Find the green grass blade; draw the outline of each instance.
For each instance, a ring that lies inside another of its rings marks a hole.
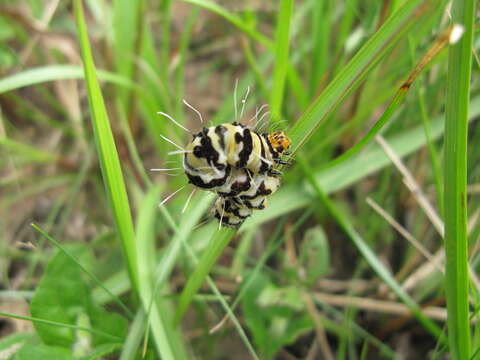
[[[418,10],[420,6],[424,6],[431,1],[412,0],[404,3],[402,7],[389,18],[385,22],[382,26],[364,45],[342,70],[330,83],[323,91],[320,95],[297,121],[289,133],[291,139],[294,147],[294,152],[300,148],[308,138],[317,128],[325,117],[329,115],[344,97],[358,84],[358,80],[365,76],[365,72],[369,69],[370,65],[378,61],[378,55],[382,53],[385,48],[389,47],[398,40],[413,18],[419,20]]]
[[[47,82],[59,80],[74,79],[80,79],[84,78],[84,72],[81,67],[74,65],[49,65],[26,70],[10,75],[0,79],[0,94],[27,86],[30,86]],[[121,86],[135,89],[139,88],[127,78],[123,76],[103,70],[96,70],[99,79],[108,82]]]
[[[105,188],[115,221],[118,233],[126,260],[132,288],[136,291],[138,286],[137,262],[135,244],[135,237],[129,203],[119,159],[104,103],[103,97],[96,77],[96,73],[89,42],[87,30],[84,18],[82,4],[80,0],[74,0],[74,7],[83,62],[84,66],[85,76],[94,132],[95,140],[102,172]]]
[[[175,316],[175,322],[177,323],[180,321],[192,300],[214,264],[236,232],[234,229],[222,228],[213,234],[215,235],[210,239],[210,243],[207,249],[203,254],[193,274],[189,278],[181,295],[178,304]]]
[[[138,262],[138,273],[141,280],[139,284],[139,295],[148,319],[146,323],[149,324],[158,353],[162,359],[175,359],[186,358],[185,352],[180,344],[178,335],[172,325],[171,319],[169,315],[172,313],[169,302],[165,300],[159,301],[155,296],[153,275],[155,264],[155,221],[157,214],[158,204],[160,201],[160,192],[158,188],[154,187],[145,195],[141,205],[138,217],[136,229],[136,245],[138,258],[143,260]]]
[[[474,25],[475,0],[453,1],[452,14],[452,20],[464,26],[465,32],[458,44],[452,46],[449,53],[448,68],[445,133],[445,194],[445,240],[446,262],[446,292],[448,316],[448,334],[451,354],[453,360],[470,359],[471,345],[469,317],[468,288],[469,279],[468,270],[467,199],[466,193],[467,175],[467,144],[468,120],[472,58],[472,49]]]
[[[286,77],[288,68],[290,24],[293,10],[293,0],[281,0],[279,14],[277,19],[275,45],[275,62],[274,66],[273,79],[270,102],[271,118],[273,122],[281,120],[282,107]]]
[[[9,313],[4,312],[0,312],[0,317],[3,317],[40,323],[77,330],[84,331],[94,334],[100,335],[111,339],[114,341],[122,342],[123,339],[111,334],[103,332],[103,331],[85,327],[64,323],[38,318],[37,317],[25,316]]]

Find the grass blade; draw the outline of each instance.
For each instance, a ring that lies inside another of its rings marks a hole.
[[[91,52],[83,11],[81,0],[74,0],[74,7],[83,62],[88,95],[92,119],[93,130],[105,187],[109,201],[113,214],[125,257],[132,287],[136,292],[138,285],[137,262],[135,244],[135,238],[129,202],[118,155],[101,91],[96,76],[96,71]]]
[[[157,298],[154,289],[154,282],[153,278],[155,263],[155,222],[157,214],[158,204],[160,200],[160,192],[158,188],[152,187],[147,193],[142,201],[137,221],[136,232],[136,245],[138,258],[143,259],[138,264],[138,270],[139,278],[143,280],[139,284],[139,293],[144,309],[147,314],[147,319],[146,324],[150,327],[157,350],[162,359],[185,359],[186,355],[176,330],[172,324],[171,317],[168,315],[172,313],[171,305],[168,300]]]
[[[0,94],[24,87],[57,80],[76,79],[80,79],[84,78],[84,72],[81,67],[74,65],[48,65],[22,71],[5,77],[0,80]],[[120,75],[103,70],[96,70],[99,79],[125,87],[129,87],[136,90],[141,89],[128,79]]]
[[[401,36],[413,19],[418,20],[421,15],[429,11],[418,12],[420,5],[426,6],[430,1],[413,0],[407,2],[387,20],[377,32],[372,36],[343,69],[330,83],[321,94],[298,120],[292,128],[289,135],[294,145],[293,152],[297,151],[306,141],[311,134],[316,130],[322,120],[329,115],[346,95],[350,91],[358,84],[360,79],[365,75],[370,66],[376,62],[385,49],[391,47]]]
[[[378,134],[387,122],[391,119],[402,102],[416,79],[425,68],[426,66],[430,65],[437,55],[450,43],[452,34],[460,29],[455,26],[450,27],[439,35],[436,41],[425,54],[403,84],[399,88],[385,111],[365,136],[356,144],[341,155],[328,163],[326,167],[332,166],[342,162],[359,152]]]
[[[453,21],[463,25],[465,32],[459,43],[451,47],[449,54],[447,86],[446,118],[445,127],[445,207],[446,292],[448,316],[448,331],[450,350],[453,359],[469,359],[471,352],[468,294],[469,277],[468,272],[467,199],[466,195],[467,173],[467,142],[470,82],[471,73],[473,33],[475,6],[475,0],[453,1],[452,15]]]
[[[209,271],[223,251],[232,237],[236,234],[236,230],[234,229],[223,228],[218,231],[215,234],[211,239],[207,250],[203,254],[193,274],[189,278],[181,295],[178,304],[175,316],[175,322],[177,323],[180,321],[196,293],[207,276]]]
[[[280,3],[280,8],[277,20],[275,47],[275,61],[273,77],[273,81],[270,101],[271,111],[271,117],[273,122],[281,120],[282,107],[285,84],[288,66],[289,50],[289,45],[290,21],[292,16],[293,4],[293,0],[282,0]]]
[[[0,312],[0,316],[3,317],[40,323],[77,330],[84,331],[94,334],[100,335],[109,338],[113,341],[123,342],[123,339],[100,330],[64,323],[49,320],[28,316],[24,316],[10,313]]]

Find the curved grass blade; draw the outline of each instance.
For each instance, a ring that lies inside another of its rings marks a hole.
[[[94,334],[103,336],[119,342],[123,342],[123,339],[114,335],[109,334],[102,331],[90,328],[69,324],[56,322],[54,321],[38,318],[29,316],[25,316],[8,313],[0,312],[0,316],[15,319],[28,321],[42,323],[55,326],[67,328],[72,329],[79,331],[85,331]]]
[[[0,94],[23,87],[59,80],[74,79],[81,79],[85,77],[82,67],[74,65],[49,65],[47,66],[39,67],[26,70],[10,75],[0,79]],[[121,86],[131,88],[135,90],[139,90],[139,87],[128,79],[123,76],[110,72],[102,70],[96,70],[99,79],[105,81]]]
[[[346,160],[360,151],[377,135],[384,126],[393,116],[395,112],[406,96],[413,83],[420,74],[448,44],[452,42],[452,34],[456,34],[459,30],[459,27],[454,25],[450,27],[441,34],[425,54],[403,84],[399,88],[385,111],[379,119],[362,139],[350,149],[325,165],[325,167],[334,166]]]
[[[289,135],[294,145],[292,152],[295,152],[301,148],[308,138],[318,127],[321,121],[329,115],[350,91],[356,87],[369,70],[379,59],[384,52],[395,44],[415,21],[419,21],[421,17],[429,13],[428,9],[432,3],[431,1],[414,0],[403,3],[405,4],[386,20],[379,30],[368,40],[351,60],[323,91],[320,95],[297,121],[292,128]],[[422,11],[418,10],[422,7]]]
[[[452,46],[449,53],[448,66],[445,135],[445,174],[444,191],[446,271],[446,293],[448,316],[448,333],[451,355],[453,360],[469,359],[471,354],[471,347],[468,290],[469,283],[468,264],[467,205],[467,163],[468,121],[472,59],[472,51],[475,9],[475,1],[471,0],[453,1],[452,14],[453,21],[463,25],[465,31],[464,35],[457,45]]]
[[[205,279],[214,264],[236,232],[236,229],[222,228],[220,230],[216,231],[207,248],[200,259],[198,264],[193,274],[189,278],[180,296],[174,320],[176,324],[180,321],[196,293]]]
[[[90,108],[92,115],[92,122],[95,140],[102,172],[105,188],[121,242],[124,255],[126,259],[129,276],[132,284],[132,288],[136,292],[138,289],[138,272],[135,244],[135,237],[129,202],[124,181],[119,159],[100,87],[97,81],[95,67],[92,56],[83,11],[81,0],[74,0],[74,10],[76,19],[84,69]]]

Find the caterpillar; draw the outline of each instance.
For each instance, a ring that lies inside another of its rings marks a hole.
[[[204,128],[193,136],[192,141],[186,146],[183,164],[185,171],[190,183],[200,188],[214,191],[218,188],[232,181],[232,169],[247,169],[253,174],[260,174],[279,175],[279,172],[274,169],[275,165],[288,163],[280,158],[286,154],[291,142],[284,132],[279,131],[268,134],[260,134],[239,123],[235,122]]]
[[[218,195],[213,207],[213,216],[220,220],[220,226],[238,227],[256,210],[264,209],[267,205],[267,197],[279,189],[281,172],[277,171],[278,165],[289,165],[288,161],[283,160],[281,156],[288,155],[291,142],[287,135],[281,131],[277,131],[269,133],[261,133],[237,122],[208,127],[203,127],[201,131],[192,135],[191,141],[183,148],[164,136],[160,135],[164,140],[181,149],[168,154],[183,154],[183,169],[190,183],[197,188],[214,192]],[[159,112],[184,130],[189,131],[167,114]],[[199,111],[184,100],[184,104],[197,113],[203,124],[203,120]],[[193,190],[181,212],[185,210],[195,190]],[[177,193],[182,187],[164,200],[161,205]],[[151,169],[155,171],[168,171],[181,169]],[[255,119],[263,107],[255,113]],[[242,101],[244,104],[249,91]],[[257,123],[263,120],[265,113]],[[243,113],[243,108],[240,117]]]

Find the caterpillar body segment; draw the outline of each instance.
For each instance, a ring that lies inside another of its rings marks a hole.
[[[187,145],[184,157],[184,166],[185,172],[191,183],[198,187],[214,191],[219,187],[229,183],[229,179],[235,169],[242,169],[247,170],[254,174],[262,174],[272,172],[274,166],[282,162],[280,158],[290,145],[290,139],[282,132],[275,132],[271,134],[260,134],[239,123],[226,123],[221,125],[204,128],[199,132],[193,135],[192,141]]]
[[[252,210],[237,204],[234,200],[229,198],[220,197],[215,201],[214,208],[214,217],[218,219],[222,226],[232,227],[237,228],[252,214]]]
[[[267,197],[277,191],[280,185],[280,178],[267,174],[250,174],[249,170],[243,169],[232,171],[232,182],[222,187],[224,191],[228,187],[229,192],[218,192],[219,196],[214,206],[214,216],[221,221],[221,225],[233,227],[237,227],[241,225],[245,219],[252,215],[253,210],[260,210],[266,208],[268,200]],[[242,184],[242,190],[239,190],[238,184]]]

